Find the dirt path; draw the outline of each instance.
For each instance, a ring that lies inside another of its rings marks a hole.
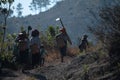
[[[46,79],[49,80],[54,80],[58,78],[59,75],[60,77],[59,78],[63,77],[61,75],[66,67],[70,64],[72,59],[74,58],[70,57],[68,57],[68,56],[64,58],[64,62],[62,63],[61,64],[60,59],[56,59],[56,60],[50,63],[45,63],[47,64],[43,67],[39,68],[35,70],[30,71],[33,73],[42,74],[40,75],[45,75]]]
[[[44,66],[43,67],[39,67],[35,69],[30,70],[26,70],[23,74],[21,71],[16,71],[8,69],[3,69],[1,74],[0,75],[0,80],[47,80],[48,77],[51,77],[51,79],[54,74],[56,75],[60,75],[61,72],[64,68],[65,67],[70,63],[73,58],[71,57],[67,57],[69,56],[65,57],[63,64],[62,62],[61,64],[60,59],[56,59],[55,61],[50,62],[46,62]]]

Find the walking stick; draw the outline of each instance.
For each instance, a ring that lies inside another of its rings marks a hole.
[[[60,21],[60,22],[62,26],[65,30],[66,35],[69,37],[67,33],[64,25],[61,19],[62,18],[57,18],[56,21]],[[70,38],[69,39],[69,40],[72,45]]]

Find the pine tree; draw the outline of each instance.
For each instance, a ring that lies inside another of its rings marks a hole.
[[[21,3],[18,3],[16,10],[17,10],[18,16],[18,17],[22,17],[22,8],[23,10],[22,5]]]

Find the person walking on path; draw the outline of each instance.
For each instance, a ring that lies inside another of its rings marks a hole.
[[[87,35],[83,35],[83,37],[81,41],[82,41],[80,45],[79,46],[80,52],[86,51],[86,50],[88,46],[88,42],[87,38],[88,36]]]
[[[60,33],[56,35],[56,39],[57,45],[59,48],[61,56],[61,62],[64,62],[64,56],[66,56],[67,46],[67,40],[72,46],[72,43],[67,33],[65,28],[64,27],[60,29]]]

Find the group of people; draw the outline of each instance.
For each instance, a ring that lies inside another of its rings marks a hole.
[[[27,64],[31,62],[33,67],[34,66],[40,65],[40,66],[44,65],[45,60],[45,56],[48,56],[47,52],[44,47],[43,44],[42,45],[39,37],[39,31],[36,29],[31,32],[31,37],[29,40],[27,33],[24,31],[23,31],[20,33],[18,35],[15,41],[17,44],[19,55],[19,62],[22,64]],[[61,62],[64,62],[64,56],[66,56],[67,48],[67,42],[69,42],[72,46],[72,42],[66,31],[67,30],[63,27],[59,29],[60,33],[56,35],[55,40],[56,38],[56,42],[60,52],[61,58]],[[88,46],[87,35],[84,35],[84,37],[81,44],[79,46],[80,51],[84,51],[82,50],[86,49],[87,44]],[[31,58],[29,57],[30,55],[31,57]],[[32,54],[29,54],[30,53]]]
[[[31,38],[29,40],[28,35],[26,32],[27,31],[21,31],[23,32],[19,33],[15,41],[17,45],[18,53],[19,54],[18,57],[18,62],[21,64],[25,64],[26,65],[30,63],[31,63],[33,67],[40,65],[40,66],[44,65],[45,55],[47,55],[47,51],[45,49],[43,43],[42,45],[39,37],[39,32],[36,28],[35,30],[33,30],[31,34]]]
[[[64,62],[64,56],[66,56],[67,48],[67,43],[68,41],[71,46],[72,44],[71,40],[67,33],[65,28],[64,27],[60,29],[60,33],[56,36],[57,47],[58,46],[60,51],[61,57],[61,62]],[[84,34],[80,44],[79,45],[80,52],[86,51],[87,48],[89,44],[88,43],[87,37],[88,37],[86,34],[85,35]]]

